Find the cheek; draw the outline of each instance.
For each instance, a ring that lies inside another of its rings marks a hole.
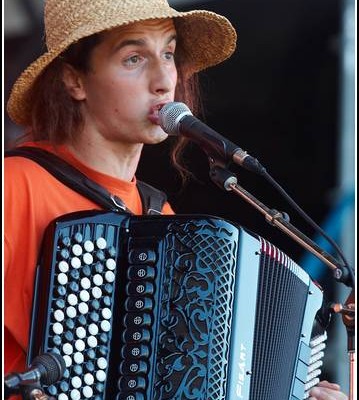
[[[174,85],[174,90],[177,84],[178,76],[178,74],[176,66],[174,66],[173,69],[171,76],[172,77],[172,81]]]
[[[94,80],[87,86],[86,91],[87,93],[86,98],[89,105],[92,104],[97,107],[102,109],[113,110],[117,113],[127,106],[128,107],[130,103],[138,98],[138,91],[136,88],[136,83],[131,82],[127,79],[120,79],[116,78],[108,79],[102,79],[98,79]]]

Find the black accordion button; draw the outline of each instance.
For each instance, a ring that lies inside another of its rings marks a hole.
[[[135,249],[137,250],[132,250],[129,252],[128,259],[131,264],[152,264],[156,262],[156,254],[153,250],[145,249]]]
[[[93,362],[89,361],[87,361],[84,366],[85,370],[88,372],[94,372],[95,368],[95,366]],[[92,349],[90,350],[93,352],[95,352]],[[95,353],[94,356],[95,358]]]
[[[66,247],[70,247],[71,243],[71,241],[70,237],[66,236],[64,238],[63,236],[61,240],[60,241],[60,246],[61,244]]]
[[[143,358],[147,359],[150,355],[150,351],[148,346],[140,344],[136,345],[125,345],[122,349],[122,356],[124,359],[128,359],[132,358],[135,359],[139,358]]]
[[[129,390],[144,390],[146,387],[146,382],[144,378],[142,377],[132,377],[128,376],[130,377],[122,377],[119,379],[118,386],[120,390],[128,391]]]
[[[155,270],[154,268],[147,265],[134,265],[129,268],[127,273],[128,279],[133,280],[144,279],[149,280],[153,280],[155,277]]]
[[[58,393],[58,391],[56,387],[57,386],[51,385],[47,388],[49,394],[52,396],[56,396]]]
[[[134,283],[129,283],[126,288],[126,293],[131,296],[132,295],[152,295],[154,292],[154,286],[150,283],[146,282],[136,283],[132,282]]]
[[[120,366],[120,373],[124,375],[129,375],[134,374],[134,376],[137,374],[147,374],[148,370],[148,366],[146,362],[142,361],[133,361],[129,360],[127,361],[123,361]]]
[[[69,389],[69,385],[66,381],[62,381],[61,383],[60,381],[59,388],[62,392],[67,392]]]
[[[144,329],[140,329],[136,330],[132,329],[125,329],[124,334],[123,332],[124,340],[127,343],[145,343],[149,342],[151,338],[150,333],[148,330]]]
[[[153,302],[150,298],[142,297],[144,298],[138,297],[131,298],[131,297],[126,299],[125,306],[125,310],[129,312],[134,311],[151,311],[153,308]]]
[[[145,398],[143,394],[141,393],[129,393],[131,394],[122,395],[124,394],[119,394],[116,398],[116,400],[145,400]]]
[[[146,313],[132,313],[126,315],[124,321],[125,326],[128,328],[140,327],[151,326],[152,322],[152,319],[150,315]]]

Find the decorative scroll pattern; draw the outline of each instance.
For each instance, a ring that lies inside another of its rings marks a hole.
[[[170,226],[165,241],[166,254],[162,276],[162,296],[160,300],[160,321],[157,334],[156,385],[154,389],[154,398],[178,400],[186,399],[203,400],[220,400],[225,398],[225,384],[227,377],[230,327],[232,318],[231,310],[233,301],[234,280],[238,243],[238,232],[222,221],[206,219],[174,224]]]

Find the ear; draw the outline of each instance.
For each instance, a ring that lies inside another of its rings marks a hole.
[[[82,76],[75,68],[68,64],[64,64],[63,70],[62,79],[68,92],[73,99],[78,100],[82,100],[86,99],[86,94],[83,83]]]

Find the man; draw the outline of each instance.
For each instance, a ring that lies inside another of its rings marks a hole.
[[[25,70],[13,87],[7,107],[10,118],[26,128],[26,146],[43,149],[63,159],[122,200],[131,212],[138,215],[144,213],[135,175],[144,144],[155,144],[167,139],[167,134],[159,127],[159,111],[166,103],[176,100],[186,102],[194,111],[198,100],[195,96],[195,74],[228,58],[235,51],[236,33],[226,18],[207,11],[178,12],[169,7],[166,0],[47,0],[45,7],[46,38],[48,51]],[[13,157],[5,159],[5,371],[23,370],[28,341],[35,266],[45,228],[55,218],[69,212],[99,208],[97,204],[64,185],[33,161],[22,157]],[[317,399],[346,399],[336,384],[322,383],[312,395]],[[164,215],[174,213],[166,202],[161,210]]]

